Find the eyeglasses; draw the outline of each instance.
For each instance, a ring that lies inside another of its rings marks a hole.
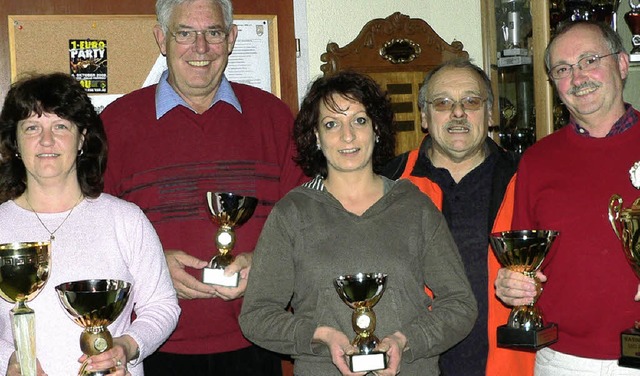
[[[579,60],[574,64],[560,64],[553,67],[549,70],[549,74],[551,78],[557,80],[565,78],[571,75],[573,71],[574,67],[578,67],[581,71],[589,71],[598,68],[602,59],[606,57],[619,54],[620,52],[616,52],[604,55],[589,55],[584,57]]]
[[[469,97],[464,97],[457,101],[450,98],[437,98],[430,101],[425,102],[431,104],[436,111],[441,112],[452,111],[457,104],[459,103],[464,111],[474,111],[479,110],[487,99],[481,97],[473,96],[467,96]]]
[[[208,29],[204,30],[179,30],[175,32],[170,32],[173,37],[178,44],[183,44],[185,45],[192,44],[197,40],[197,35],[202,34],[208,44],[218,44],[224,41],[227,35],[226,32],[219,29]]]

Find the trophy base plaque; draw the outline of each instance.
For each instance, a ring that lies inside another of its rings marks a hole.
[[[515,348],[519,348],[535,350],[545,347],[556,342],[558,338],[558,329],[557,325],[552,323],[540,329],[525,331],[526,330],[512,328],[506,325],[503,325],[497,328],[497,341],[498,347]]]
[[[350,362],[350,370],[353,372],[366,372],[380,370],[385,369],[387,366],[386,354],[382,352],[374,352],[367,354],[355,354],[349,356]]]
[[[640,330],[630,328],[621,333],[621,356],[618,361],[619,366],[640,369]]]
[[[230,276],[224,276],[224,269],[218,268],[213,268],[205,267],[203,270],[203,275],[202,279],[203,283],[213,285],[217,285],[227,287],[237,287],[239,282],[239,273],[235,273]]]

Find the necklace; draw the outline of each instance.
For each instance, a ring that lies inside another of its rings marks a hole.
[[[54,240],[55,240],[55,234],[67,220],[77,205],[82,201],[83,195],[81,194],[78,200],[75,205],[71,208],[69,212],[63,220],[55,229],[56,230],[50,231],[49,229],[44,223],[37,213],[33,208],[30,203],[27,197],[27,195],[25,195],[25,199],[31,211],[33,212],[40,223],[44,228],[50,235],[50,242]]]

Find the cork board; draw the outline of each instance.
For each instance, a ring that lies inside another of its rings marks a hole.
[[[90,77],[83,86],[91,94],[125,94],[148,84],[162,59],[152,31],[156,21],[155,15],[9,15],[8,19],[11,72],[12,83],[23,74],[33,72],[43,73],[54,72],[67,72],[75,75],[78,80],[82,79],[83,74],[78,72],[99,72],[84,75]],[[239,33],[236,46],[244,40],[244,45],[255,43],[255,48],[243,49],[252,53],[259,62],[250,65],[256,67],[268,67],[265,72],[244,72],[235,67],[235,81],[243,82],[242,75],[252,76],[250,84],[268,86],[264,89],[280,96],[276,15],[234,15],[234,23],[245,25],[260,24],[260,31],[266,34],[262,40],[255,35],[246,38],[247,34]],[[92,64],[79,71],[76,62],[90,60]],[[228,71],[234,63],[230,57]],[[243,30],[254,30],[244,26]],[[91,81],[96,87],[91,89]],[[257,74],[262,75],[256,79]]]

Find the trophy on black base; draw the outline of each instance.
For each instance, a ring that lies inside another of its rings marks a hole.
[[[623,198],[614,193],[610,199],[608,210],[608,218],[617,237],[621,240],[624,253],[636,276],[640,277],[640,197],[635,200],[630,208],[623,209]],[[621,356],[617,362],[621,366],[635,368],[640,368],[640,321],[635,321],[634,326],[626,330],[621,333]],[[632,184],[635,188],[640,188],[640,162],[636,162],[629,171]]]
[[[386,353],[373,350],[381,341],[373,334],[376,324],[376,317],[372,308],[381,298],[386,286],[386,274],[378,273],[360,273],[353,275],[340,276],[334,280],[334,286],[339,295],[346,304],[354,310],[352,317],[352,326],[357,335],[351,343],[357,349],[357,353],[349,355],[350,371],[355,372],[365,372],[385,369],[387,366]]]
[[[15,303],[15,307],[10,310],[12,329],[16,354],[22,376],[36,376],[37,372],[36,352],[35,315],[33,310],[25,304],[37,296],[44,286],[50,274],[50,242],[27,242],[25,243],[14,243],[0,244],[0,297],[10,303]]]
[[[632,9],[623,16],[632,34],[632,49],[629,54],[631,62],[636,62],[640,61],[640,4],[633,0],[629,0],[629,4]]]
[[[518,230],[494,233],[490,237],[490,242],[497,258],[502,265],[510,270],[522,273],[527,276],[535,279],[538,292],[532,304],[513,307],[510,314],[508,323],[497,328],[497,342],[499,347],[504,347],[536,350],[549,345],[557,341],[558,331],[557,325],[553,323],[545,325],[540,308],[534,305],[542,289],[540,283],[535,276],[558,233],[557,231],[543,230]]]
[[[240,226],[249,220],[253,214],[258,202],[257,198],[237,195],[229,192],[207,192],[206,195],[209,209],[213,217],[213,221],[219,226],[216,236],[216,243],[219,253],[212,258],[208,266],[203,269],[203,276],[202,281],[207,284],[218,285],[228,287],[237,287],[239,280],[239,274],[235,273],[230,276],[224,276],[224,269],[233,262],[234,258],[231,252],[235,244],[236,238],[234,228]]]
[[[73,321],[84,328],[80,338],[80,347],[83,353],[89,356],[100,354],[113,347],[113,338],[107,327],[120,315],[127,303],[130,293],[131,283],[118,280],[96,279],[64,283],[56,286],[59,299],[63,307]],[[85,360],[78,372],[78,376],[104,376],[116,372],[115,367],[102,370],[86,370],[88,364]]]

